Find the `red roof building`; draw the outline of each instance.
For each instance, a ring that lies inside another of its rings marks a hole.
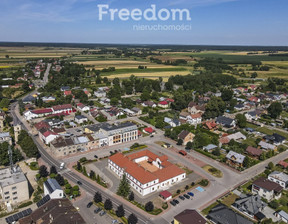
[[[155,130],[151,127],[147,127],[146,129],[145,127],[143,131],[149,134],[151,134],[155,132]]]
[[[169,200],[172,199],[172,195],[169,191],[165,190],[161,192],[160,192],[159,196],[165,200]]]

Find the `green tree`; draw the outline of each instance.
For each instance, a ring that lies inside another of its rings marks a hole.
[[[212,97],[210,101],[207,103],[204,115],[203,115],[205,119],[214,118],[219,116],[223,114],[225,110],[226,106],[225,102],[220,98],[218,97]]]
[[[268,108],[268,110],[267,108],[269,114],[272,118],[276,118],[281,114],[283,110],[282,106],[280,102],[273,102]]]
[[[118,217],[124,217],[125,215],[125,211],[123,205],[121,205],[123,204],[119,205],[116,211],[117,218]]]
[[[48,174],[47,167],[44,165],[40,166],[39,169],[38,173],[39,173],[41,177],[47,177],[49,173]]]
[[[246,127],[247,123],[247,120],[245,115],[243,114],[237,114],[235,118],[236,118],[236,122],[239,127],[242,128]]]
[[[251,165],[251,161],[249,156],[246,156],[243,162],[243,166],[247,168],[249,168]]]
[[[126,197],[128,196],[130,192],[130,188],[129,181],[126,176],[126,174],[123,174],[123,175],[118,187],[117,194],[121,196]]]
[[[129,215],[128,220],[128,224],[137,224],[138,220],[139,219],[135,216],[136,215],[132,213],[132,214]]]
[[[114,97],[112,99],[111,97],[110,103],[111,105],[116,106],[118,105],[118,99]]]
[[[177,142],[177,145],[182,145],[183,144],[183,140],[179,138]]]
[[[134,201],[134,194],[132,190],[131,193],[129,195],[128,200],[130,201]]]
[[[268,167],[271,171],[274,167],[274,164],[271,162],[268,163]]]
[[[145,210],[148,212],[152,212],[154,210],[154,206],[153,202],[150,201],[146,203],[145,206]]]
[[[101,193],[97,191],[95,194],[93,199],[95,203],[103,202],[102,201],[102,197]]]
[[[189,141],[186,145],[186,149],[191,150],[193,147],[193,143]]]
[[[104,205],[105,210],[112,210],[113,206],[112,202],[109,198],[105,200]]]
[[[53,174],[57,174],[57,171],[55,166],[53,164],[50,168],[50,175]]]

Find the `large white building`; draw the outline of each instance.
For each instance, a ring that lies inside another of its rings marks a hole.
[[[0,194],[1,196],[3,201],[5,202],[6,206],[10,206],[16,204],[17,204],[23,201],[29,200],[29,195],[28,182],[25,176],[20,167],[13,167],[13,169],[9,168],[1,169],[0,172]]]
[[[186,172],[168,161],[168,157],[166,155],[160,156],[157,155],[148,150],[144,150],[133,154],[127,155],[120,153],[115,154],[109,157],[108,162],[108,166],[110,170],[114,172],[117,176],[122,177],[124,173],[129,181],[131,187],[143,196],[159,190],[167,189],[171,186],[180,182],[186,178]]]

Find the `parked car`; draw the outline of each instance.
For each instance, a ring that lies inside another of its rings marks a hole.
[[[170,204],[174,206],[176,206],[176,204],[173,199],[171,202],[170,200]]]
[[[106,212],[102,210],[99,214],[101,216],[105,215],[106,213]]]
[[[93,202],[89,202],[87,205],[87,208],[90,208],[93,204]]]
[[[94,211],[95,214],[99,213],[102,209],[98,207],[98,209],[97,207]]]
[[[182,195],[187,199],[190,199],[190,196],[186,194]]]
[[[99,157],[97,155],[93,155],[95,156],[93,157],[97,159]]]
[[[192,198],[194,195],[194,193],[192,192],[188,192],[188,196],[189,194]]]
[[[154,135],[151,135],[150,138],[154,137]]]
[[[112,224],[117,224],[119,222],[116,220],[112,220]]]
[[[177,204],[179,204],[179,201],[176,199],[172,200]]]
[[[180,154],[184,156],[188,155],[186,154],[188,153],[183,150],[180,150],[179,153]]]
[[[185,200],[185,197],[181,196],[178,197],[182,200]]]

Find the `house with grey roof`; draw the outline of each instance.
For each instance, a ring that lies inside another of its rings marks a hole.
[[[281,211],[275,213],[274,215],[279,218],[282,219],[280,220],[286,223],[288,223],[288,215],[285,211],[281,210]]]
[[[234,202],[232,206],[242,213],[251,217],[252,218],[254,218],[259,217],[258,213],[261,212],[262,214],[263,209],[268,205],[262,201],[260,196],[258,195],[245,195],[245,196],[238,199]]]
[[[218,146],[213,144],[209,144],[209,145],[203,147],[203,150],[209,152],[210,152],[216,149]]]
[[[52,179],[50,178],[46,180],[43,185],[44,187],[44,196],[49,195],[51,199],[56,199],[63,198],[64,196],[63,190],[59,184],[56,179]]]
[[[269,180],[274,182],[278,184],[285,189],[287,189],[288,185],[288,175],[282,172],[276,171],[275,171],[270,174],[269,173],[268,180]]]
[[[243,164],[245,157],[244,155],[237,153],[231,150],[226,156],[227,161],[226,163],[231,166],[234,167],[242,167],[243,165]]]
[[[253,224],[253,222],[235,212],[224,205],[220,204],[211,209],[207,217],[210,220],[214,223],[221,224]]]
[[[269,150],[276,150],[277,147],[275,145],[262,141],[261,140],[258,144],[262,149]]]
[[[227,128],[236,127],[236,123],[235,120],[224,116],[219,116],[218,118],[217,116],[216,123],[221,125],[222,125],[222,126]]]
[[[1,132],[0,135],[0,143],[7,142],[11,145],[12,143],[12,139],[9,132]]]

